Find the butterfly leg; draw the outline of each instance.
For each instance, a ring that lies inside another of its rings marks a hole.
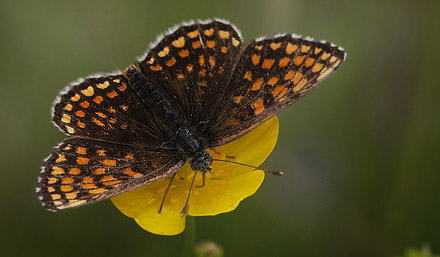
[[[176,176],[177,172],[173,174],[169,183],[166,189],[163,197],[161,203],[160,207],[158,211],[158,213],[161,213],[165,199],[170,188],[175,176]]]

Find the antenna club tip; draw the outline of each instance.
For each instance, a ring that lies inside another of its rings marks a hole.
[[[284,175],[284,172],[280,171],[273,171],[274,176],[275,175],[282,176]]]

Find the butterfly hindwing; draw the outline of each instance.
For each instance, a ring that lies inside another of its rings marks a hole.
[[[37,189],[38,196],[47,209],[55,211],[67,209],[95,202],[104,199],[109,198],[173,174],[184,164],[184,160],[179,159],[171,153],[155,152],[127,145],[86,139],[67,139],[56,148],[46,160],[39,178]]]
[[[239,57],[241,49],[241,38],[238,32],[231,25],[218,21],[213,21],[208,23],[196,23],[179,27],[173,32],[163,37],[158,44],[151,49],[143,60],[140,60],[139,65],[142,72],[162,94],[184,125],[188,127],[194,127],[197,131],[210,120],[215,110],[219,105]]]
[[[284,35],[273,38],[269,38],[251,42],[245,47],[226,92],[225,96],[222,101],[224,105],[218,111],[218,115],[211,124],[213,138],[210,145],[214,146],[227,143],[243,135],[264,122],[286,107],[293,103],[315,88],[341,65],[345,57],[345,52],[339,47],[324,41],[317,41],[290,35]]]

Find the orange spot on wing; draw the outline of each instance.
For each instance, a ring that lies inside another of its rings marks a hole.
[[[186,68],[189,73],[191,73],[193,70],[193,65],[192,64],[188,64]]]
[[[66,193],[65,195],[67,199],[75,199],[77,197],[77,193]]]
[[[203,66],[205,64],[205,60],[203,55],[200,55],[199,58],[199,62],[200,66]]]
[[[52,200],[56,200],[61,198],[61,195],[59,194],[51,194],[51,196]]]
[[[106,94],[109,98],[113,98],[119,95],[113,90],[114,91],[109,92]]]
[[[104,176],[99,180],[103,182],[107,181],[116,180],[116,178],[115,178],[111,175],[106,175],[108,176]]]
[[[202,77],[206,76],[206,69],[201,69],[203,70],[200,70],[198,74],[200,74],[198,75]]]
[[[310,67],[312,64],[313,66],[313,64],[315,60],[314,58],[308,57],[305,62],[305,64],[304,62],[305,67]]]
[[[110,107],[108,108],[109,112],[114,113],[117,111],[112,107]]]
[[[123,182],[120,180],[115,180],[113,181],[103,182],[104,185],[112,185]]]
[[[58,154],[58,158],[54,161],[57,163],[66,161],[65,155],[62,154]]]
[[[292,79],[295,73],[295,71],[293,70],[291,70],[287,73],[286,74],[284,77],[284,80],[288,80]]]
[[[75,114],[77,117],[85,117],[85,115],[84,111],[80,110],[78,111],[76,111]]]
[[[232,38],[232,43],[234,47],[236,47],[240,45],[240,41],[236,39],[233,37]]]
[[[302,89],[305,84],[306,84],[307,80],[305,77],[304,79],[299,82],[293,89],[294,93],[295,93],[301,89]]]
[[[66,177],[62,179],[61,183],[64,184],[70,184],[74,183],[74,179],[69,177]]]
[[[254,47],[256,48],[254,49],[258,50],[262,50],[263,46],[264,45],[258,45]]]
[[[240,104],[243,98],[243,96],[236,96],[235,98],[234,96],[234,101],[236,104]]]
[[[267,84],[271,86],[273,86],[278,82],[279,78],[277,76],[273,76],[275,77],[271,77],[268,81]]]
[[[98,168],[94,170],[93,173],[93,174],[98,175],[104,174],[106,173],[106,169],[104,168]]]
[[[302,73],[298,72],[298,74],[297,72],[293,78],[292,82],[294,83],[292,84],[297,84],[300,79],[301,79],[302,75]]]
[[[295,44],[293,44],[289,42],[286,47],[286,53],[290,55],[291,54],[297,50],[298,46]]]
[[[53,166],[52,169],[52,170],[51,174],[54,175],[58,175],[63,174],[65,173],[63,168],[57,166]]]
[[[272,50],[276,50],[281,47],[282,42],[277,42],[279,43],[272,42],[270,45],[270,46]]]
[[[288,90],[289,89],[284,86],[284,85],[280,85],[276,87],[275,87],[273,91],[272,90],[272,94],[275,98],[275,100],[277,100],[284,96],[287,92]]]
[[[88,108],[90,105],[90,103],[88,101],[84,101],[80,103],[80,106],[84,108]]]
[[[69,185],[62,185],[60,188],[61,191],[64,192],[69,192],[73,190],[73,187]]]
[[[220,30],[219,33],[220,38],[224,39],[228,39],[230,35],[231,34],[227,31]]]
[[[123,158],[128,159],[132,159],[133,160],[134,159],[134,155],[131,153],[129,153]]]
[[[260,61],[261,56],[256,54],[254,54],[253,56],[252,54],[251,60],[252,58],[252,62],[254,65],[258,65]]]
[[[263,78],[259,78],[256,82],[253,83],[251,90],[254,91],[259,90],[263,84],[264,81]]]
[[[252,81],[252,76],[250,71],[246,71],[245,76],[244,74],[243,78],[249,80],[247,81]]]
[[[179,51],[179,53],[178,53],[181,58],[184,58],[189,56],[189,51],[186,49],[182,49],[184,50]]]
[[[96,113],[99,117],[104,118],[106,118],[108,116],[103,113],[99,112],[95,112],[95,115]]]
[[[263,61],[262,68],[265,69],[270,69],[273,65],[275,60],[273,59],[266,59]]]
[[[176,40],[172,42],[172,45],[177,48],[181,48],[184,47],[185,44],[185,40],[183,36],[180,37]]]
[[[211,67],[211,70],[215,65],[215,58],[213,56],[209,56],[209,63]]]
[[[206,42],[206,46],[209,48],[214,48],[216,44],[216,42],[212,40],[210,40]]]
[[[150,69],[154,71],[158,71],[162,70],[162,66],[159,65],[155,66],[151,66],[153,65],[149,66]]]
[[[188,31],[187,36],[192,39],[197,37],[199,34],[198,35],[198,30],[194,30],[196,31],[189,32]]]
[[[314,53],[315,55],[319,54],[322,50],[322,49],[317,47],[316,49],[315,47]]]
[[[100,156],[106,156],[106,150],[100,149],[101,150],[97,150],[97,154]]]
[[[68,132],[68,133],[72,134],[75,133],[75,129],[69,126],[65,126]]]
[[[74,175],[79,175],[81,172],[82,171],[78,168],[70,168],[69,173],[69,174]]]
[[[86,96],[88,97],[93,96],[94,92],[94,90],[92,86],[89,86],[89,87],[83,90],[81,90],[81,93]]]
[[[80,95],[76,93],[76,94],[69,99],[74,102],[81,100],[80,99]]]
[[[115,166],[116,164],[116,160],[113,160],[107,159],[105,160],[101,160],[100,162],[105,165],[108,166]]]
[[[92,194],[98,194],[103,193],[107,191],[107,189],[103,188],[99,188],[95,189],[89,190],[89,193]]]
[[[228,49],[226,46],[222,46],[221,48],[221,52],[224,53],[226,53]]]
[[[94,184],[83,184],[82,187],[84,189],[93,189],[98,187]]]
[[[321,59],[324,60],[325,60],[329,58],[331,54],[326,52],[322,54]]]
[[[70,104],[67,104],[64,108],[64,110],[71,111],[73,108],[74,107]]]
[[[84,125],[86,124],[80,121],[78,121],[77,124],[80,128],[85,128],[86,125]]]
[[[259,98],[261,99],[258,99],[254,102],[251,104],[251,106],[254,110],[255,115],[257,115],[264,111],[264,104],[263,99]]]
[[[87,149],[83,147],[77,147],[76,152],[78,154],[85,155],[87,153]]]
[[[176,75],[177,79],[183,79],[186,77],[181,73],[180,73]]]
[[[126,169],[122,172],[125,174],[132,177],[137,177],[142,176],[142,174],[137,172],[132,171],[131,168],[127,168],[129,169]]]
[[[97,84],[97,86],[96,84],[97,88],[101,89],[105,89],[110,85],[108,81],[105,81],[105,82]]]
[[[47,191],[50,193],[55,191],[55,188],[53,187],[49,187],[48,186]]]
[[[214,29],[212,28],[208,29],[207,28],[204,32],[205,35],[208,36],[212,36],[214,32]]]
[[[290,63],[291,59],[292,58],[286,57],[284,57],[280,59],[278,64],[280,68],[281,67],[284,67],[288,65]]]
[[[93,119],[91,119],[93,123],[95,123],[97,125],[102,127],[103,125],[104,127],[104,123],[103,123],[94,117],[91,118]]]
[[[71,117],[69,115],[65,114],[64,113],[61,119],[62,122],[65,123],[70,123],[71,119]]]
[[[316,63],[312,68],[312,72],[316,72],[320,71],[323,67],[323,64],[321,63]]]
[[[93,178],[91,177],[87,177],[83,179],[81,183],[92,183],[93,182]]]
[[[334,56],[333,55],[330,59],[330,63],[332,63],[336,61],[338,59]]]
[[[96,104],[100,104],[103,100],[102,96],[96,96],[93,100]]]
[[[301,56],[297,56],[294,60],[294,65],[298,66],[301,65],[301,64],[304,60],[305,59],[305,55]]]
[[[121,85],[121,86],[118,87],[118,90],[122,92],[126,90],[127,88],[126,82],[125,84],[124,81]]]
[[[173,56],[173,58],[166,62],[166,65],[169,67],[173,66],[176,62],[176,60]]]
[[[161,57],[166,57],[164,56],[168,55],[169,51],[169,47],[164,47],[163,50],[158,53],[158,56]]]
[[[87,165],[90,160],[89,158],[83,157],[78,157],[76,161],[78,163],[76,164],[83,165]]]
[[[53,184],[57,182],[58,180],[58,179],[53,177],[49,177],[48,180],[48,184]]]
[[[201,47],[201,42],[199,41],[194,41],[196,42],[192,42],[192,45],[193,49],[197,49],[197,48]]]
[[[305,53],[308,52],[311,47],[311,46],[306,45],[302,45],[301,48],[301,52]]]

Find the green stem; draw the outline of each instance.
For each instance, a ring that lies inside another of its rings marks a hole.
[[[187,215],[187,220],[185,232],[184,248],[182,253],[182,257],[190,257],[192,256],[195,240],[195,217]]]

